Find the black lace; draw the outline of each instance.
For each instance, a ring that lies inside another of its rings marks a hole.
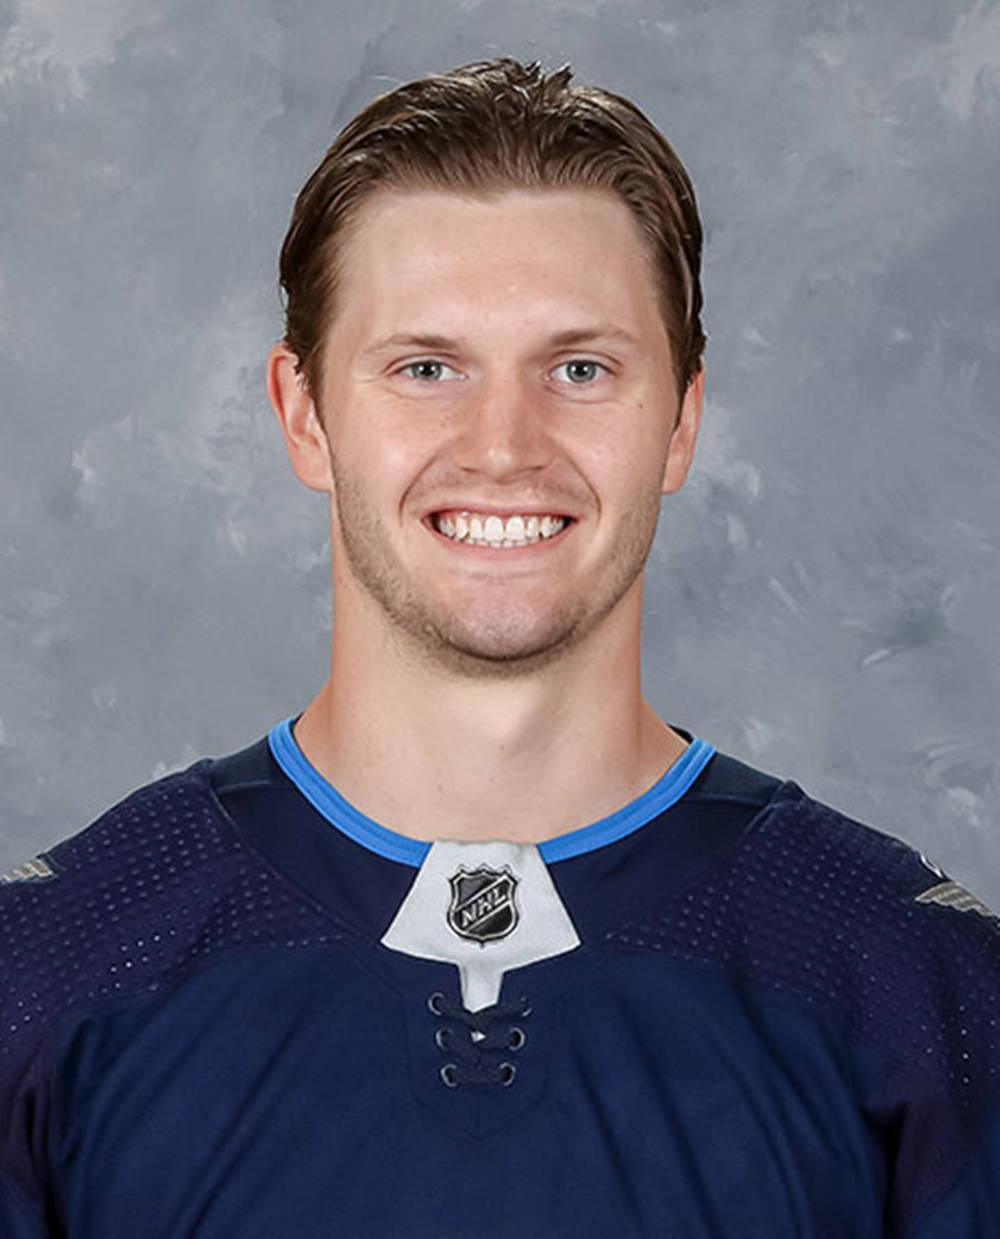
[[[449,1000],[439,991],[428,998],[429,1010],[442,1021],[435,1034],[435,1042],[448,1059],[440,1069],[440,1076],[444,1084],[452,1088],[461,1085],[512,1085],[517,1073],[516,1065],[505,1056],[521,1049],[526,1039],[524,1032],[513,1020],[526,1018],[532,1009],[526,998],[499,1003],[475,1012]]]

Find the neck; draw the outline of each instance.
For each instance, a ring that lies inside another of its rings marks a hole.
[[[372,624],[336,617],[330,677],[294,727],[295,737],[308,760],[357,809],[385,826],[416,839],[506,839],[517,842],[538,842],[610,815],[650,787],[684,750],[686,741],[668,728],[641,697],[638,630],[640,587],[592,635],[541,670],[520,678],[495,679],[443,674],[394,640],[372,639]]]

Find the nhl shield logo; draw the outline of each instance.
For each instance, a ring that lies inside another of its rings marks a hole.
[[[514,896],[519,880],[506,865],[498,871],[483,865],[467,871],[462,865],[449,880],[451,891],[451,902],[447,912],[447,924],[459,936],[482,944],[508,936],[518,924],[519,915]]]

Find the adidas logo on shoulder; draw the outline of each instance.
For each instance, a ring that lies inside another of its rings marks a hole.
[[[21,882],[34,882],[51,879],[57,876],[51,866],[42,857],[35,857],[5,873],[0,873],[0,885],[6,885]]]
[[[941,869],[930,861],[921,853],[920,858],[924,865],[942,880],[915,897],[915,902],[928,904],[933,903],[963,912],[973,911],[987,918],[1000,919],[990,908],[970,892],[952,880],[948,879]]]

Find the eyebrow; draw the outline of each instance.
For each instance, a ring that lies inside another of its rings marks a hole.
[[[622,329],[609,325],[596,325],[592,327],[575,328],[556,333],[548,338],[547,345],[552,348],[566,347],[601,341],[636,346],[639,342],[636,337]],[[397,347],[414,347],[423,349],[452,351],[462,346],[462,341],[438,334],[416,333],[394,333],[381,339],[362,351],[362,357],[378,354]]]

